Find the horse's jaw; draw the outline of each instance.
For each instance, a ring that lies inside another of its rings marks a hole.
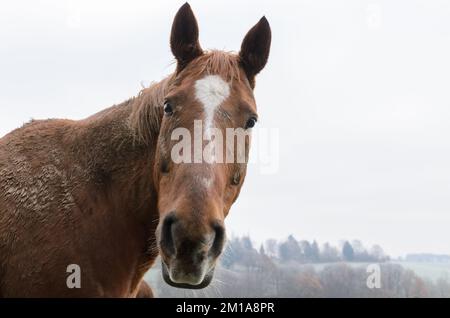
[[[166,264],[162,260],[161,265],[162,263],[162,275],[164,279],[165,282],[169,285],[173,287],[187,289],[202,289],[206,287],[211,283],[214,273],[214,267],[207,273],[200,284],[194,285],[189,284],[185,283],[177,283],[172,281],[170,277],[169,270]]]

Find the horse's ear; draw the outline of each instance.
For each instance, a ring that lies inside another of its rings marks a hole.
[[[246,35],[242,43],[239,55],[241,64],[245,71],[252,86],[254,86],[254,77],[263,69],[267,62],[270,53],[271,37],[271,29],[267,20],[264,16]]]
[[[199,43],[199,30],[197,22],[193,12],[189,4],[185,3],[179,10],[175,16],[171,31],[170,43],[171,49],[177,61],[177,72],[181,71],[190,61],[203,54],[202,50]]]

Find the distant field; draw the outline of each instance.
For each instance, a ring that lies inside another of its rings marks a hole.
[[[417,275],[423,278],[430,279],[435,281],[440,278],[446,278],[444,277],[450,278],[450,263],[437,263],[415,262],[395,262],[395,261],[391,263],[393,263],[401,265],[405,268],[413,270]]]

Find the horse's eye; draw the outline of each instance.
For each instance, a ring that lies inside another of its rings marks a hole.
[[[167,101],[164,104],[164,113],[169,115],[173,113],[173,109],[171,103]]]
[[[255,117],[251,117],[250,120],[249,118],[245,126],[245,129],[249,129],[254,127],[256,125],[257,119]]]

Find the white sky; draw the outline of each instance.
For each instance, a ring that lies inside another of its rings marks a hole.
[[[273,237],[284,238],[291,233],[300,238],[337,242],[342,239],[359,239],[368,244],[378,243],[393,255],[418,252],[450,253],[450,2],[435,0],[338,1],[332,0],[272,1],[189,1],[199,21],[201,42],[204,48],[237,50],[245,33],[265,14],[272,26],[273,36],[271,56],[268,65],[258,78],[256,92],[261,126],[280,128],[280,168],[277,174],[263,175],[252,165],[242,192],[227,221],[229,233],[252,235],[257,240]],[[60,117],[77,119],[85,117],[136,94],[142,85],[160,79],[174,69],[168,41],[173,16],[184,1],[2,1],[0,13],[0,136],[32,118]]]

